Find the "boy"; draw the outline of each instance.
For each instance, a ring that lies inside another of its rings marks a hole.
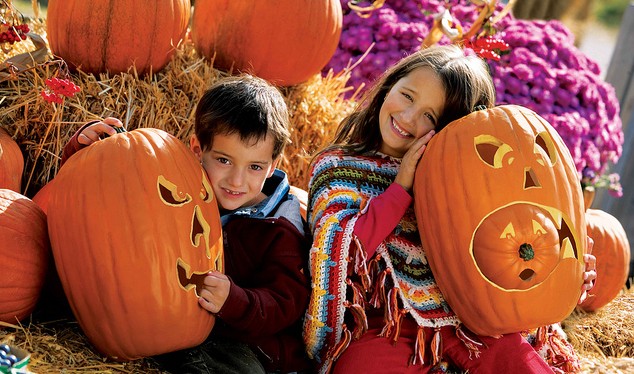
[[[289,193],[289,184],[285,173],[276,168],[285,146],[290,142],[288,109],[280,92],[262,79],[248,75],[220,79],[206,91],[198,103],[195,116],[195,133],[190,140],[190,148],[200,161],[207,173],[220,209],[224,240],[225,274],[214,272],[207,275],[199,299],[200,306],[217,316],[216,323],[209,337],[201,346],[156,357],[156,361],[165,369],[175,373],[228,373],[307,372],[311,370],[311,362],[306,356],[301,336],[301,317],[307,309],[310,285],[305,269],[310,241],[305,232],[298,199]],[[123,123],[111,117],[98,122],[88,123],[75,134],[63,151],[62,163],[76,151],[98,140],[104,135],[114,135]]]

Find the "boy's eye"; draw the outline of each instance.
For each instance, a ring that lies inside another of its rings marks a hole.
[[[219,157],[218,159],[217,157],[217,161],[221,163],[222,164],[229,164],[229,160],[225,158],[221,157]]]
[[[264,169],[261,166],[257,165],[251,165],[251,169],[255,171],[259,171]]]

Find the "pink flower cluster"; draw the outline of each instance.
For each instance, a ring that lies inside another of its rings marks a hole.
[[[497,92],[497,104],[516,104],[530,108],[549,121],[563,138],[575,161],[580,180],[584,186],[601,186],[611,165],[616,163],[621,155],[624,138],[619,113],[619,104],[613,87],[601,79],[598,64],[576,48],[572,33],[560,21],[519,20],[508,14],[493,26],[498,30],[494,37],[510,47],[497,58],[488,60]],[[348,7],[348,0],[340,0],[344,11],[343,30],[337,51],[325,69],[338,72],[354,64],[349,84],[363,92],[367,86],[400,58],[417,50],[433,25],[435,15],[446,8],[466,32],[477,17],[480,9],[467,0],[386,0],[383,6],[365,18]],[[610,188],[617,196],[620,189],[617,179]],[[447,44],[451,41],[444,36],[438,44]],[[352,1],[366,6],[371,1]],[[504,8],[500,1],[497,12]],[[468,42],[474,47],[476,41]]]

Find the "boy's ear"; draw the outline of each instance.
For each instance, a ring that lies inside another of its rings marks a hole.
[[[202,162],[202,148],[199,141],[196,136],[197,135],[193,135],[190,139],[190,149],[195,155],[198,159],[198,160]]]

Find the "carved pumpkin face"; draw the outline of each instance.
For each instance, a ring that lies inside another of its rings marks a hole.
[[[423,246],[439,286],[450,305],[468,328],[481,335],[496,335],[533,328],[563,320],[574,308],[581,291],[584,253],[586,249],[586,235],[583,200],[574,162],[562,139],[548,123],[529,109],[510,105],[473,113],[451,124],[432,139],[417,169],[414,188],[416,211]]]
[[[218,207],[205,173],[192,153],[180,140],[158,129],[140,129],[119,134],[98,142],[72,156],[56,176],[48,207],[48,224],[56,266],[70,304],[83,330],[96,348],[106,355],[121,360],[150,356],[201,344],[214,325],[214,317],[197,304],[197,295],[204,275],[213,270],[223,271],[222,235]]]

